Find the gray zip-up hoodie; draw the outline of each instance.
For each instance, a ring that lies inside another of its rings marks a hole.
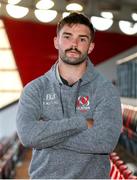
[[[109,178],[110,164],[109,159],[109,155],[114,149],[118,141],[122,125],[121,108],[119,95],[115,87],[98,72],[95,69],[92,63],[88,60],[87,70],[81,79],[71,87],[67,86],[59,81],[56,74],[56,64],[44,75],[32,81],[25,86],[19,102],[19,107],[17,115],[17,131],[20,139],[24,146],[33,148],[32,160],[30,166],[30,177],[34,179],[66,179],[64,178],[73,179],[102,179]],[[86,124],[86,118],[90,118],[94,120],[94,124],[92,128],[88,128]]]

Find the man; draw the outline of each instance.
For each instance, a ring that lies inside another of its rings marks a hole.
[[[19,102],[19,107],[17,115],[17,131],[22,143],[26,146],[33,148],[32,160],[30,166],[30,177],[36,179],[88,179],[86,178],[102,179],[109,178],[110,164],[109,159],[109,155],[114,149],[118,141],[122,124],[120,99],[116,89],[112,84],[96,71],[93,65],[87,55],[92,52],[94,45],[93,41],[94,37],[94,29],[91,23],[87,17],[81,14],[73,13],[60,21],[57,27],[57,36],[54,40],[55,47],[58,51],[59,57],[55,65],[44,75],[31,82],[25,87]]]

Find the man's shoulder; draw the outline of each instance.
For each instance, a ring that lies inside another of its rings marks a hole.
[[[102,94],[104,93],[109,94],[110,92],[111,95],[118,94],[119,95],[118,87],[117,86],[113,84],[114,83],[102,74],[99,72],[98,71],[98,75],[96,80],[95,83],[97,87],[97,88],[101,95]]]
[[[32,80],[25,85],[23,89],[26,91],[27,90],[31,90],[29,89],[33,90],[37,90],[40,91],[45,88],[46,85],[47,87],[47,84],[49,81],[48,75],[47,74],[48,72]]]
[[[38,77],[32,80],[26,84],[26,86],[30,85],[34,86],[32,85],[39,84],[40,85],[43,81],[45,81],[43,82],[49,81],[50,77],[49,78],[50,74],[50,71],[47,71],[47,72],[42,75],[41,75]]]

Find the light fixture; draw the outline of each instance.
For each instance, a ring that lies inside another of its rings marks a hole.
[[[51,0],[41,0],[37,2],[36,7],[36,8],[41,9],[49,9],[53,7],[54,6],[54,2]]]
[[[70,14],[70,12],[63,12],[62,15],[63,19],[64,18]]]
[[[134,24],[128,21],[119,21],[119,26],[121,31],[126,34],[129,35],[133,35],[137,33],[137,23]]]
[[[37,19],[42,22],[47,22],[45,23],[50,22],[55,19],[57,15],[57,11],[53,10],[38,10],[38,9],[34,11],[34,13]]]
[[[113,20],[112,19],[108,19],[100,17],[92,16],[91,19],[91,23],[92,21],[93,25],[97,30],[104,31],[108,29],[112,26],[113,22]]]
[[[137,21],[137,13],[132,13],[131,16],[134,21]]]
[[[10,4],[14,4],[14,5],[19,3],[20,2],[22,1],[20,0],[8,0],[9,5]]]
[[[66,6],[66,10],[69,11],[82,11],[83,10],[83,6],[81,4],[77,3],[70,3]]]
[[[102,13],[101,11],[101,16],[107,19],[112,19],[113,18],[113,14],[112,13],[107,11],[103,11]]]
[[[18,5],[7,4],[6,7],[6,9],[9,15],[15,18],[21,18],[25,16],[26,16],[29,11],[29,9],[25,7],[17,6]]]

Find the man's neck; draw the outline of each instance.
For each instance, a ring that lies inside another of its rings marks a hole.
[[[76,82],[82,77],[86,70],[87,65],[87,61],[83,62],[82,64],[76,65],[70,65],[65,63],[61,60],[59,60],[58,66],[58,70],[61,77],[68,81],[69,85],[74,84]]]

